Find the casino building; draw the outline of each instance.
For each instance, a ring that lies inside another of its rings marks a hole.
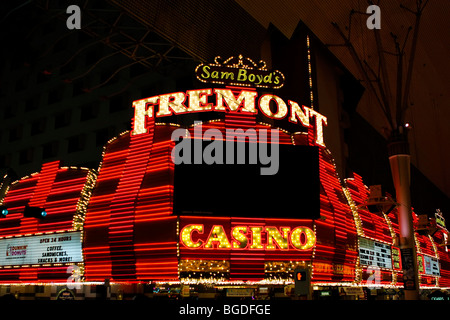
[[[54,67],[36,76],[36,85],[30,88],[23,83],[22,69],[8,66],[17,86],[13,96],[0,102],[9,106],[24,104],[15,97],[27,95],[23,114],[12,107],[2,120],[9,121],[9,149],[22,148],[21,135],[37,136],[43,149],[40,171],[11,182],[4,178],[0,188],[0,296],[12,295],[19,299],[131,299],[138,296],[179,298],[332,299],[395,299],[403,296],[403,265],[409,258],[400,248],[397,206],[391,195],[365,183],[366,175],[351,172],[350,159],[359,158],[351,164],[372,172],[383,171],[372,167],[384,155],[359,143],[375,144],[379,137],[361,138],[370,126],[355,110],[364,89],[301,21],[289,40],[271,24],[267,30],[234,2],[219,1],[211,16],[204,15],[218,36],[210,40],[206,24],[193,24],[197,31],[186,35],[188,21],[197,21],[207,1],[185,1],[185,12],[167,1],[129,1],[128,7],[119,1],[111,0],[105,10],[97,10],[96,1],[86,2],[94,28],[86,26],[69,48],[70,55],[62,60],[63,45],[54,45],[52,55],[40,62],[39,67]],[[431,291],[450,289],[450,262],[447,227],[440,211],[432,219],[412,210],[421,294],[425,299]],[[34,166],[25,147],[17,163],[23,171]],[[224,31],[224,22],[240,16],[242,23]],[[16,163],[1,153],[2,168]],[[209,59],[218,47],[226,56]],[[103,62],[108,62],[100,74],[92,71]],[[58,152],[58,147],[67,144],[67,153]],[[345,141],[345,125],[350,132],[351,139]],[[76,57],[81,48],[93,50]],[[435,189],[424,187],[418,190],[433,193]],[[39,6],[49,11],[44,1],[38,1]],[[54,127],[45,125],[52,116]],[[121,58],[108,60],[120,51]],[[130,52],[127,40],[136,48]],[[102,154],[94,148],[104,145]],[[54,61],[66,61],[57,67]]]
[[[395,206],[388,194],[381,197],[389,207],[370,206],[371,194],[359,174],[345,179],[338,176],[331,152],[325,146],[321,131],[326,129],[326,118],[313,110],[259,89],[226,85],[213,89],[200,89],[146,98],[134,102],[133,130],[122,133],[106,144],[98,170],[60,166],[59,161],[44,163],[40,172],[24,177],[11,185],[1,203],[9,212],[0,220],[1,282],[2,294],[11,293],[20,298],[54,298],[69,290],[79,299],[102,297],[125,299],[138,294],[153,296],[175,293],[185,297],[253,296],[259,298],[294,298],[294,275],[296,270],[303,270],[309,287],[308,298],[362,299],[372,292],[384,292],[386,299],[402,292],[402,257],[398,242],[399,230]],[[420,285],[423,290],[450,287],[450,259],[446,244],[448,232],[443,224],[435,225],[432,233],[419,230],[419,218],[414,213],[416,246],[420,273]],[[251,145],[278,147],[278,172],[273,175],[260,175],[262,163],[224,163],[216,159],[213,163],[195,160],[196,152],[206,152],[214,143],[225,141],[238,149],[240,142],[251,155]],[[199,114],[206,119],[187,126],[159,121],[165,119],[164,109],[168,116]],[[181,131],[178,144],[189,142],[190,149],[182,150],[194,156],[183,163],[176,162],[176,133]],[[290,132],[274,123],[285,116],[299,131]],[[29,208],[45,209],[46,215],[42,216]]]

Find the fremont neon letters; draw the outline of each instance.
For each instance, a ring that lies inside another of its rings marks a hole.
[[[307,227],[300,226],[293,229],[289,227],[255,226],[234,226],[228,234],[223,225],[213,225],[207,234],[203,224],[189,224],[182,229],[180,235],[180,242],[186,247],[192,249],[229,249],[236,250],[240,249],[255,250],[288,250],[292,249],[299,250],[309,250],[313,248],[316,241],[316,237],[314,231]]]
[[[287,104],[284,100],[277,96],[272,94],[264,94],[257,100],[258,93],[253,90],[241,90],[237,97],[231,89],[208,89],[189,90],[185,93],[181,92],[170,93],[133,101],[133,108],[135,109],[133,131],[131,133],[135,135],[147,132],[146,123],[146,117],[150,118],[168,116],[193,112],[211,111],[232,112],[240,112],[250,114],[257,114],[258,110],[267,117],[274,119],[282,119],[289,115],[289,121],[293,123],[299,123],[305,127],[310,127],[310,118],[314,117],[316,132],[315,143],[321,146],[325,146],[323,136],[323,126],[327,124],[327,118],[316,111],[305,106],[301,106],[296,102],[289,100]],[[215,104],[209,101],[209,97],[215,95]],[[276,106],[276,112],[271,111],[270,105]],[[155,115],[155,109],[158,105],[158,109]]]

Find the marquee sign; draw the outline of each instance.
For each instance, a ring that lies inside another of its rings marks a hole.
[[[441,228],[444,229],[446,229],[445,218],[444,218],[440,209],[437,209],[436,213],[435,211],[435,217],[436,225]]]
[[[323,139],[323,126],[327,126],[327,118],[310,107],[300,105],[296,102],[291,100],[286,101],[274,94],[263,94],[259,98],[255,88],[277,89],[283,87],[285,79],[283,74],[277,70],[268,70],[264,61],[257,63],[239,54],[238,58],[231,57],[222,62],[221,57],[216,57],[213,64],[199,64],[195,70],[198,80],[207,83],[224,84],[228,86],[239,86],[244,87],[240,91],[236,88],[210,88],[191,90],[164,94],[133,101],[134,114],[132,135],[147,133],[146,118],[162,117],[197,112],[213,111],[220,112],[241,113],[255,115],[259,112],[266,117],[277,120],[287,118],[290,122],[295,123],[307,128],[313,126],[315,127],[315,143],[320,146],[325,146]]]
[[[424,255],[424,260],[425,274],[436,276],[440,276],[440,269],[439,260],[433,257],[426,255]]]
[[[258,64],[248,58],[244,58],[241,54],[237,57],[231,57],[224,61],[219,56],[215,58],[214,63],[208,64],[202,64],[198,65],[195,71],[198,80],[205,83],[212,83],[239,86],[255,87],[275,89],[281,88],[284,84],[285,77],[279,70],[267,70],[265,62],[261,60]]]
[[[236,94],[229,88],[209,88],[205,89],[189,90],[185,92],[177,92],[159,95],[139,100],[133,101],[133,106],[135,110],[132,135],[147,133],[146,118],[160,117],[197,112],[212,111],[256,114],[260,112],[266,117],[278,120],[288,117],[288,120],[293,123],[298,123],[304,127],[315,126],[315,143],[321,146],[325,146],[323,136],[323,126],[327,124],[327,118],[311,108],[304,106],[300,106],[297,102],[289,100],[286,102],[281,98],[272,94],[264,94],[258,98],[258,93],[254,90],[242,90]],[[313,117],[314,125],[309,121]]]
[[[382,268],[386,268],[391,269],[392,267],[391,249],[390,245],[375,241],[365,238],[359,237],[359,248],[360,264],[366,266],[374,266]]]
[[[182,228],[180,235],[180,243],[187,248],[194,249],[226,249],[237,250],[241,249],[254,250],[309,250],[313,248],[316,241],[316,237],[314,231],[307,227],[300,226],[292,229],[289,227],[269,227],[240,225],[234,226],[229,232],[221,225],[213,225],[210,230],[206,230],[203,224],[188,224]]]
[[[28,236],[7,238],[0,240],[0,266],[23,265],[36,265],[60,263],[71,263],[82,262],[81,232],[68,232],[66,233],[51,234],[36,236]]]

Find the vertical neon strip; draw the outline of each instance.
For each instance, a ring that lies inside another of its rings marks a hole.
[[[307,54],[308,72],[309,80],[310,98],[310,103],[311,109],[314,109],[314,102],[313,104],[314,97],[313,92],[312,73],[311,61],[310,44],[310,39],[308,34],[306,38],[307,46]]]
[[[42,169],[39,175],[39,179],[35,187],[33,195],[28,204],[29,206],[40,207],[44,207],[46,203],[49,194],[52,188],[59,166],[59,161],[56,161],[43,164]],[[32,218],[24,217],[21,221],[21,233],[33,233],[38,231],[38,222],[36,218]]]
[[[110,207],[110,220],[108,233],[111,253],[112,269],[112,275],[114,279],[134,279],[136,271],[136,261],[134,253],[134,224],[136,199],[138,195],[150,156],[153,141],[154,125],[148,127],[148,133],[137,135],[131,135],[130,141],[129,150],[124,168]]]

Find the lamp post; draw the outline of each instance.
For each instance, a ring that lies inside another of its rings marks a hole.
[[[399,127],[400,131],[396,133],[388,144],[388,151],[389,159],[393,181],[396,192],[396,197],[399,228],[399,243],[402,259],[404,289],[406,300],[419,300],[419,284],[417,260],[413,226],[411,205],[410,188],[410,158],[409,145],[405,135],[402,131],[402,127]]]
[[[409,28],[402,47],[395,35],[391,33],[395,45],[397,61],[396,83],[395,90],[390,87],[387,63],[385,57],[385,51],[382,44],[381,29],[373,29],[377,51],[379,68],[380,72],[376,72],[365,60],[360,58],[350,39],[350,27],[347,36],[336,23],[333,23],[349,52],[370,91],[374,94],[378,106],[383,113],[389,125],[388,153],[392,177],[396,193],[396,201],[399,205],[398,210],[399,230],[405,294],[405,300],[419,300],[419,291],[418,270],[412,216],[410,190],[410,152],[406,132],[403,126],[405,119],[405,113],[408,107],[410,90],[421,16],[429,0],[416,0],[416,9],[412,10],[400,4],[400,7],[415,15],[414,28]],[[411,30],[413,30],[409,59],[405,73],[404,62],[406,41]],[[350,16],[354,14],[365,14],[352,9]]]

